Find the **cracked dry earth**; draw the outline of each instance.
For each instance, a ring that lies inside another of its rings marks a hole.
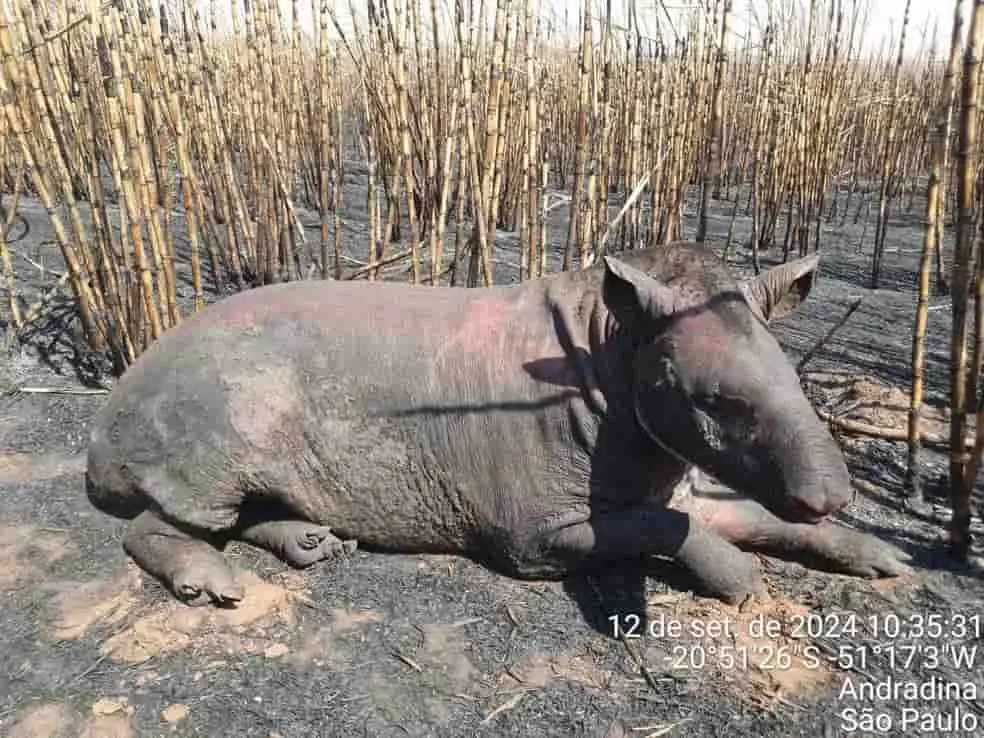
[[[582,736],[594,738],[892,735],[984,736],[983,707],[965,694],[870,700],[849,686],[895,679],[925,685],[933,678],[984,689],[984,640],[972,632],[947,639],[979,650],[971,663],[920,658],[893,664],[869,650],[874,644],[912,646],[924,655],[942,640],[910,633],[897,636],[834,629],[846,613],[883,617],[984,615],[984,584],[979,566],[959,566],[940,552],[946,502],[936,496],[931,515],[901,514],[892,504],[904,471],[904,444],[837,431],[860,489],[854,504],[837,518],[902,546],[915,556],[915,572],[906,578],[873,582],[810,571],[799,565],[761,557],[773,601],[741,609],[694,596],[666,570],[629,565],[556,583],[517,582],[456,557],[383,555],[358,551],[349,559],[295,572],[264,552],[234,543],[227,553],[245,577],[246,598],[238,610],[194,609],[180,605],[126,559],[119,542],[124,524],[89,507],[82,484],[86,437],[102,395],[19,392],[0,395],[0,734],[5,738],[129,736],[380,736]],[[818,411],[884,429],[904,427],[906,364],[913,299],[905,284],[871,293],[859,285],[864,258],[833,237],[818,286],[801,312],[775,329],[793,361],[817,341],[858,293],[866,296],[862,308],[812,360],[803,382]],[[2,387],[79,389],[79,384],[19,349],[0,351]],[[928,373],[929,432],[945,434],[945,416],[939,409],[945,388],[946,312],[937,298],[931,320]],[[868,708],[892,724],[879,730],[850,732],[849,710]],[[965,721],[947,732],[943,723],[904,726],[905,709],[938,719],[959,715]],[[930,493],[938,493],[946,456],[927,450]],[[914,270],[910,251],[894,258],[890,242],[886,266],[908,279]],[[868,661],[843,670],[835,657],[868,647]],[[826,624],[810,633],[793,632],[807,614],[827,617]],[[757,633],[755,623],[782,624],[782,632]]]

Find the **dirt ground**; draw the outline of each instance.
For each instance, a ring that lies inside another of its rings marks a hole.
[[[297,573],[257,549],[234,545],[228,554],[248,576],[246,601],[236,610],[193,609],[178,604],[127,560],[120,545],[123,524],[89,507],[81,483],[89,423],[112,383],[69,345],[75,327],[58,304],[23,347],[6,335],[0,359],[0,735],[12,738],[123,736],[586,736],[597,737],[924,735],[984,736],[984,585],[980,565],[958,566],[943,553],[945,455],[927,450],[926,480],[934,505],[925,517],[896,511],[894,502],[904,473],[904,444],[838,432],[860,491],[854,504],[837,518],[902,546],[915,557],[915,574],[900,580],[872,582],[811,571],[799,565],[761,557],[774,601],[742,610],[693,596],[671,571],[624,566],[556,583],[516,582],[462,558],[356,553],[348,560]],[[820,412],[885,428],[904,429],[919,222],[917,211],[892,217],[882,290],[865,288],[870,253],[856,251],[864,226],[838,220],[825,225],[822,272],[809,303],[774,330],[795,362],[836,322],[856,297],[865,297],[861,307],[804,369],[804,384]],[[29,302],[61,267],[41,206],[28,199],[22,206],[23,221],[11,235],[18,273],[36,286]],[[930,432],[945,436],[949,310],[946,298],[935,297],[931,314],[927,372]],[[364,257],[364,206],[357,201],[359,173],[355,171],[345,220],[350,265]],[[515,234],[500,233],[496,255],[500,282],[515,278]],[[710,223],[713,238],[726,234],[731,204],[717,203],[721,214]],[[550,233],[559,241],[565,232],[562,213],[556,210]],[[694,233],[691,207],[684,235]],[[316,216],[302,212],[302,221],[316,226]]]

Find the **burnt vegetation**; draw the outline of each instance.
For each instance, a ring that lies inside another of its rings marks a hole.
[[[761,3],[756,13],[731,0],[712,0],[682,11],[584,3],[569,17],[538,0],[419,2],[415,0],[372,0],[364,5],[315,0],[111,0],[107,2],[8,0],[0,5],[0,313],[11,333],[30,339],[70,300],[79,345],[121,373],[160,335],[223,294],[270,283],[306,279],[402,279],[422,286],[481,286],[589,267],[606,251],[664,244],[685,236],[685,218],[697,214],[696,239],[719,242],[723,259],[747,261],[756,274],[764,259],[782,261],[824,249],[824,231],[836,226],[864,224],[856,248],[866,258],[865,287],[904,281],[915,305],[908,415],[908,471],[900,499],[919,508],[927,318],[932,298],[951,296],[950,426],[951,548],[967,555],[974,488],[984,445],[981,369],[984,358],[984,263],[979,114],[984,1],[952,0],[952,20],[946,28],[914,29],[907,1],[902,25],[880,45],[865,44],[866,4],[855,0]],[[886,245],[890,230],[920,221],[919,269],[894,279]],[[28,203],[41,203],[51,236],[46,266],[26,247],[28,222],[17,213]],[[715,203],[725,217],[708,218]],[[878,435],[871,425],[853,431]]]

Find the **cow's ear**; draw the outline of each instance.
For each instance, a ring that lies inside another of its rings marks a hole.
[[[811,292],[819,262],[819,255],[816,254],[780,265],[761,273],[757,277],[744,281],[741,286],[746,297],[761,313],[767,321],[772,321],[786,316],[798,309]]]
[[[676,294],[673,288],[624,262],[609,256],[603,257],[605,269],[602,290],[602,297],[606,305],[620,323],[627,326],[637,325],[640,320],[651,321],[666,318],[674,312],[676,301]]]

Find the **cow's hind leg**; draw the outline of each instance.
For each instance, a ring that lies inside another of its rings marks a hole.
[[[300,568],[307,567],[319,561],[337,558],[348,555],[355,550],[357,544],[355,540],[343,540],[333,535],[330,528],[305,521],[293,520],[275,520],[255,523],[247,527],[236,535],[238,539],[269,551],[288,564]]]
[[[166,521],[154,510],[145,510],[132,521],[123,541],[123,548],[139,566],[160,581],[179,599],[187,604],[195,606],[207,604],[228,605],[241,601],[244,592],[223,556],[208,539],[210,534]]]

